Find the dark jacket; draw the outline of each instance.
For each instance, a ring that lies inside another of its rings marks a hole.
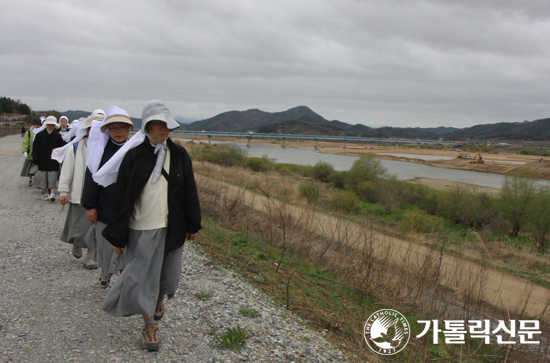
[[[112,184],[107,187],[104,187],[96,183],[93,179],[91,171],[87,168],[85,178],[81,203],[84,208],[88,210],[93,209],[97,209],[97,220],[105,224],[111,223],[113,219],[114,200],[115,190],[115,184]],[[123,145],[114,144],[110,138],[105,147],[99,166],[99,168],[105,164]]]
[[[59,163],[55,160],[51,159],[51,156],[53,149],[60,147],[66,144],[59,133],[54,130],[49,134],[46,129],[40,132],[35,136],[33,144],[32,153],[33,162],[37,165],[39,170],[44,171],[59,171]]]
[[[200,205],[191,160],[185,148],[167,139],[167,145],[170,152],[170,168],[168,178],[168,223],[165,250],[169,252],[183,246],[187,233],[197,233],[201,228],[201,218]],[[128,152],[123,160],[117,177],[115,199],[115,219],[103,230],[103,236],[113,245],[117,247],[125,247],[128,243],[129,222],[134,210],[134,205],[148,181],[156,163],[157,154],[147,138],[143,143]]]

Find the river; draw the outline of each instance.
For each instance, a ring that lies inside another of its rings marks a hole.
[[[417,178],[427,178],[466,183],[481,186],[500,189],[504,181],[504,176],[500,174],[478,172],[435,167],[426,165],[394,160],[379,159],[383,166],[387,169],[390,174],[395,174],[399,180],[409,180]],[[264,155],[278,163],[289,163],[301,165],[314,165],[321,160],[330,163],[336,170],[340,171],[349,170],[353,163],[359,157],[318,153],[312,148],[296,148],[266,145],[262,144],[251,144],[250,148],[246,148],[246,143],[233,143],[246,150],[248,156],[255,157],[263,157]],[[550,186],[550,181],[545,180],[538,182],[542,185]],[[213,143],[229,143],[229,142],[215,142]]]

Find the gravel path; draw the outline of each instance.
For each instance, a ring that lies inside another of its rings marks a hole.
[[[106,292],[97,285],[98,272],[87,270],[69,254],[69,246],[59,240],[66,214],[58,203],[44,202],[40,190],[26,186],[27,178],[18,177],[23,161],[20,135],[0,138],[0,183],[4,186],[0,204],[0,362],[260,362],[340,362],[344,360],[341,352],[330,347],[330,343],[321,335],[306,328],[301,320],[273,302],[230,270],[219,267],[201,252],[199,247],[190,243],[185,245],[183,269],[178,294],[166,304],[167,314],[159,326],[160,352],[146,352],[139,349],[141,317],[113,318],[99,309]],[[215,336],[238,325],[249,328],[248,338],[242,350],[236,353],[219,347]],[[241,308],[253,308],[261,314],[255,318],[245,317],[238,313]],[[202,300],[195,297],[195,293],[207,293],[213,296]]]

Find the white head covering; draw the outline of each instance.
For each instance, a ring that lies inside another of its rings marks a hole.
[[[67,152],[72,146],[74,144],[81,141],[85,137],[87,133],[87,128],[83,128],[84,124],[86,123],[86,119],[82,117],[78,121],[77,125],[73,129],[75,132],[76,137],[71,141],[65,145],[61,147],[57,148],[53,150],[51,158],[61,163],[63,162]]]
[[[104,150],[110,137],[109,133],[106,128],[103,132],[101,129],[106,116],[103,110],[99,109],[93,111],[89,117],[93,115],[92,120],[90,134],[87,144],[88,148],[88,156],[86,164],[88,169],[91,171],[92,175],[95,175],[99,167]],[[127,115],[127,112],[115,106],[113,106],[107,111],[113,114],[118,113],[123,113]]]
[[[133,137],[128,141],[99,169],[99,165],[102,157],[104,149],[110,137],[108,129],[104,126],[109,123],[108,119],[114,116],[118,118],[121,115],[126,116],[130,121],[130,117],[126,111],[116,106],[113,106],[108,109],[102,124],[98,124],[94,121],[92,125],[91,135],[88,141],[88,155],[87,165],[91,172],[95,182],[105,187],[115,182],[118,174],[118,169],[125,154],[129,149],[128,146],[135,139],[137,135]],[[116,170],[111,170],[113,163],[116,164]],[[89,149],[92,145],[92,150]]]
[[[32,128],[33,136],[33,142],[36,135],[37,134],[45,129],[46,129],[46,125],[43,122],[45,119],[45,117],[43,121],[42,119],[42,124],[39,128]]]
[[[68,117],[64,116],[61,116],[59,119],[59,128],[61,124],[61,120],[64,119],[67,121],[67,126],[69,126],[69,121]]]
[[[167,128],[171,130],[178,129],[181,125],[173,118],[170,110],[163,101],[157,99],[151,101],[146,104],[142,112],[142,126],[141,130],[145,132],[145,127],[148,122],[155,120],[159,121],[163,121],[167,124]]]
[[[45,120],[43,124],[44,125],[53,125],[57,126],[57,120],[55,116],[48,116]]]
[[[151,121],[156,120],[167,122],[167,127],[172,130],[181,127],[173,118],[169,109],[162,100],[153,100],[147,103],[142,112],[142,122],[141,129],[128,141],[118,150],[116,154],[99,169],[96,174],[93,174],[94,181],[105,187],[116,182],[121,162],[128,151],[143,143],[147,134],[146,131],[146,124]]]

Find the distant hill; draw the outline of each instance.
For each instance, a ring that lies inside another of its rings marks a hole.
[[[464,139],[468,138],[473,139],[509,140],[546,141],[550,140],[550,118],[531,121],[527,121],[511,123],[498,123],[494,124],[478,125],[467,128],[454,131],[444,135],[448,139]]]
[[[251,130],[257,131],[259,127],[286,121],[298,120],[304,118],[313,123],[326,120],[307,107],[303,106],[299,106],[283,112],[270,113],[256,109],[252,109],[244,111],[231,111],[220,114],[211,118],[195,122],[185,127],[186,130],[197,130],[220,131],[241,132]]]
[[[355,136],[389,138],[393,137],[400,138],[422,138],[437,139],[444,131],[457,130],[453,128],[432,128],[427,130],[418,128],[395,128],[391,127],[373,128],[359,124],[353,125],[337,120],[329,121],[305,106],[299,106],[283,112],[270,113],[255,109],[243,111],[234,111],[226,112],[205,120],[195,122],[184,127],[187,130],[223,131],[238,132],[252,131],[262,133],[287,134],[323,135],[332,136]]]

